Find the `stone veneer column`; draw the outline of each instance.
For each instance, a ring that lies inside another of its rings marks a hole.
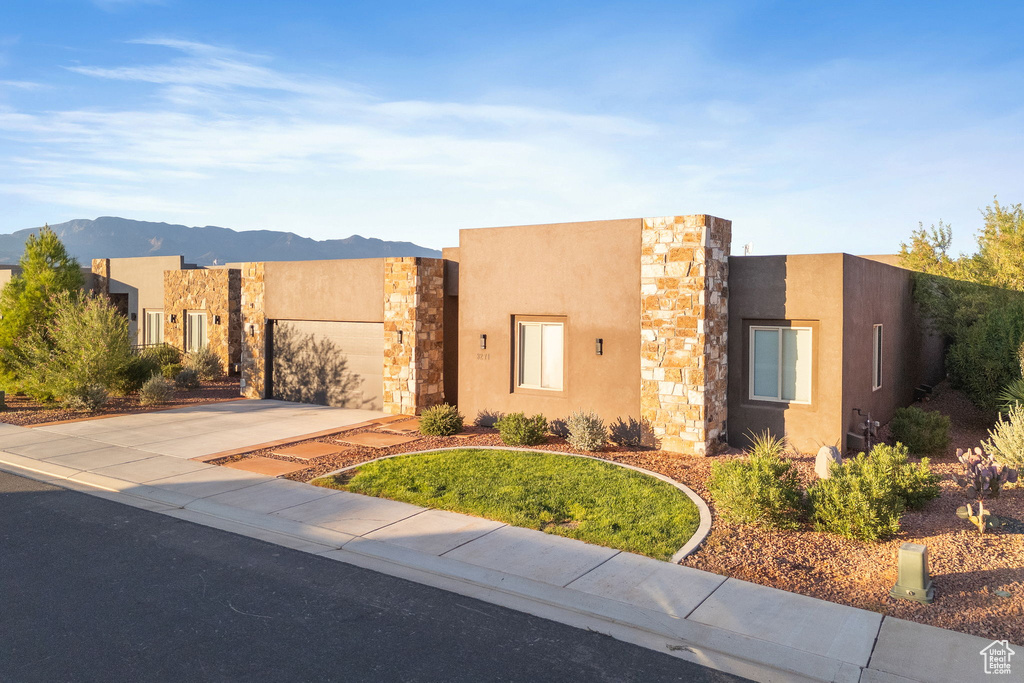
[[[110,279],[110,259],[105,258],[93,259],[91,269],[93,276],[92,290],[99,294],[109,295]]]
[[[224,373],[231,374],[233,365],[240,362],[240,271],[236,269],[211,269],[198,268],[194,269],[164,271],[164,338],[167,343],[185,351],[185,311],[205,311],[207,316],[208,347],[219,356]],[[175,321],[171,322],[171,315],[175,315]]]
[[[643,219],[641,259],[641,417],[648,423],[661,449],[701,456],[714,453],[724,432],[727,413],[727,277],[731,238],[731,222],[710,216],[697,215]]]
[[[241,394],[249,398],[265,398],[265,331],[266,327],[265,306],[265,264],[262,262],[242,263],[241,277]]]
[[[443,344],[444,268],[442,259],[405,257],[385,259],[384,306],[384,328],[383,411],[393,414],[419,414],[426,408],[443,402]]]

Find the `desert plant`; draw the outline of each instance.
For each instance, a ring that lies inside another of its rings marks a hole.
[[[933,411],[926,411],[916,406],[897,409],[889,425],[894,440],[905,445],[914,454],[934,454],[943,452],[949,444],[951,420],[940,413]]]
[[[463,431],[464,419],[455,406],[443,404],[425,409],[420,417],[419,429],[422,434],[432,436],[450,436]]]
[[[750,444],[748,451],[752,456],[773,457],[780,458],[785,451],[786,445],[786,441],[784,437],[779,437],[773,436],[768,429],[759,434],[748,433]]]
[[[146,347],[142,350],[140,355],[146,356],[154,361],[162,367],[169,364],[180,364],[182,360],[182,354],[180,350],[168,344],[160,344],[158,345]]]
[[[578,410],[569,415],[565,422],[566,428],[568,432],[567,441],[573,448],[584,451],[597,451],[604,447],[608,438],[608,431],[603,421],[595,412]]]
[[[987,496],[997,497],[1005,483],[1015,483],[1018,478],[1018,470],[996,462],[992,456],[986,455],[982,448],[976,447],[973,451],[957,449],[958,460],[965,466],[966,478],[957,480],[975,497],[982,499]]]
[[[102,385],[94,384],[79,387],[70,393],[64,398],[63,403],[64,407],[70,410],[85,412],[94,412],[107,403],[109,395],[106,389]]]
[[[540,443],[544,440],[547,429],[547,420],[540,414],[527,418],[522,412],[505,415],[494,424],[499,431],[502,441],[509,445],[535,445]]]
[[[899,522],[905,507],[905,501],[898,494],[890,477],[870,465],[868,457],[862,452],[856,458],[831,466],[829,478],[817,480],[808,490],[812,518],[817,530],[836,534],[849,538],[867,541],[877,541],[890,537],[899,531]]]
[[[990,526],[991,514],[989,510],[985,509],[983,501],[979,501],[977,514],[973,513],[973,508],[969,503],[966,507],[966,519],[973,523],[979,529],[979,533],[985,533],[986,528]]]
[[[183,366],[179,363],[168,363],[160,366],[160,371],[161,375],[168,379],[175,379],[179,373],[183,370]]]
[[[889,477],[897,495],[903,499],[907,508],[914,510],[920,509],[929,501],[939,496],[941,491],[939,485],[940,477],[931,471],[928,458],[923,458],[916,464],[909,461],[909,449],[898,442],[896,445],[878,444],[871,451],[868,461],[868,466],[879,472],[883,476]]]
[[[491,428],[495,427],[496,423],[504,417],[504,413],[498,411],[482,410],[478,412],[473,424],[479,427]]]
[[[220,359],[208,346],[202,346],[197,350],[187,353],[184,359],[183,368],[192,369],[196,371],[201,379],[206,380],[210,380],[215,379],[221,376],[223,372]]]
[[[1006,385],[999,395],[1000,408],[1005,412],[1019,404],[1024,404],[1024,378],[1016,379]]]
[[[153,405],[167,402],[173,394],[174,387],[173,383],[160,375],[155,374],[146,380],[139,391],[139,399],[141,404],[146,405]]]
[[[119,376],[111,385],[111,389],[120,394],[124,395],[139,391],[149,378],[156,374],[160,374],[161,369],[152,358],[140,355],[132,357]]]
[[[1018,404],[1012,408],[1004,415],[1000,415],[998,421],[988,433],[989,439],[981,443],[985,451],[989,453],[995,461],[1004,465],[1018,469],[1024,468],[1024,404]]]
[[[200,387],[200,383],[198,373],[193,369],[181,369],[174,377],[174,383],[176,387],[188,391],[192,391]]]
[[[802,503],[802,496],[799,479],[794,464],[772,452],[753,453],[748,457],[712,463],[708,488],[723,517],[732,521],[769,528],[793,529],[798,527]]]

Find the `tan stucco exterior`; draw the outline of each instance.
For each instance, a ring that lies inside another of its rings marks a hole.
[[[384,322],[384,272],[385,258],[373,259],[273,262],[264,263],[265,298],[265,314],[268,319],[364,322]]]
[[[121,258],[102,259],[109,264],[109,288],[106,293],[113,295],[128,294],[129,331],[131,338],[140,344],[144,341],[143,321],[147,310],[164,310],[164,272],[170,270],[182,270],[184,265],[183,256],[160,256],[156,257]],[[135,314],[136,320],[131,320],[131,314]]]

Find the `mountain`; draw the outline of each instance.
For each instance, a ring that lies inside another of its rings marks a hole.
[[[222,264],[227,262],[334,259],[410,256],[440,257],[441,252],[406,242],[388,241],[354,235],[343,239],[315,240],[288,232],[265,230],[238,231],[215,226],[197,227],[133,220],[115,217],[101,217],[94,220],[80,219],[50,226],[62,240],[69,252],[87,267],[93,258],[133,257],[184,254],[186,262],[210,266],[215,259]],[[40,228],[32,228],[0,235],[0,263],[12,264],[17,263],[23,251],[26,239]]]

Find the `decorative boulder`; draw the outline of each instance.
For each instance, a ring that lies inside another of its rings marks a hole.
[[[842,464],[842,457],[838,449],[834,446],[822,446],[817,453],[815,461],[815,472],[819,478],[826,479],[830,477],[829,469],[833,463],[838,464]]]

